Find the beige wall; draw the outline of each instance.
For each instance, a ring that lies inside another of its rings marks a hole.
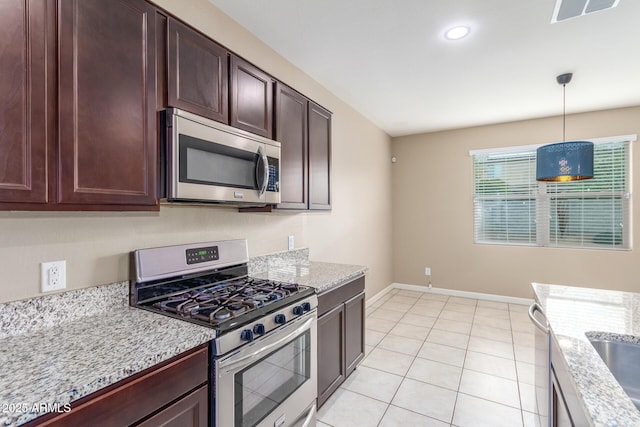
[[[473,244],[472,161],[468,150],[554,142],[562,139],[562,117],[548,118],[394,138],[391,151],[399,160],[392,166],[393,214],[394,282],[427,285],[424,267],[431,267],[433,286],[460,290],[520,297],[532,297],[529,284],[533,281],[633,291],[640,291],[640,256],[637,249],[630,251],[582,250]],[[640,134],[640,107],[628,108],[567,116],[567,140],[631,134]],[[639,198],[636,194],[633,199],[633,223],[638,224],[640,220]],[[640,151],[632,146],[634,173],[640,165]],[[639,174],[635,172],[633,180],[633,188],[640,188]],[[636,231],[632,242],[638,243]]]
[[[389,201],[391,193],[390,138],[362,116],[281,57],[205,0],[190,0],[186,1],[158,0],[157,4],[183,19],[237,53],[321,104],[333,112],[333,144],[332,148],[333,210],[325,213],[273,214],[240,214],[233,208],[210,207],[178,207],[162,206],[159,213],[50,213],[0,212],[0,303],[39,295],[39,262],[67,259],[68,290],[125,280],[129,277],[128,252],[136,248],[220,239],[248,238],[250,256],[286,250],[287,235],[294,234],[297,247],[310,247],[310,257],[315,260],[368,265],[370,269],[367,278],[367,291],[370,296],[392,283],[391,256],[391,208]]]

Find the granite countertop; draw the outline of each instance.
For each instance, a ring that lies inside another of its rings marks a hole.
[[[310,286],[316,288],[316,292],[320,293],[333,287],[341,285],[355,278],[362,276],[367,271],[367,267],[356,265],[340,264],[310,261],[304,261],[289,265],[270,265],[266,267],[266,270],[252,275],[254,277],[293,283],[294,282],[304,286]]]
[[[0,305],[0,426],[7,427],[17,426],[45,414],[37,409],[40,404],[56,405],[60,407],[213,339],[215,335],[214,330],[128,306],[128,282],[104,286]],[[92,299],[104,298],[108,294],[107,300],[119,301],[119,304],[95,307],[97,314],[89,315],[86,307],[91,305]],[[44,310],[46,315],[34,316]]]
[[[640,427],[640,413],[615,379],[586,336],[613,340],[640,343],[640,294],[635,293],[543,284],[532,284],[548,320],[549,325],[559,344],[560,350],[568,366],[576,393],[582,401],[585,414],[591,425],[597,427]]]

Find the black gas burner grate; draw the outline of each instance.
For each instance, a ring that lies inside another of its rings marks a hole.
[[[245,278],[217,283],[207,288],[206,278],[196,278],[189,281],[200,286],[206,286],[190,290],[170,296],[165,300],[154,303],[153,307],[162,311],[183,317],[195,319],[215,325],[220,325],[244,314],[282,300],[299,292],[301,288],[296,284],[292,284],[260,279]]]

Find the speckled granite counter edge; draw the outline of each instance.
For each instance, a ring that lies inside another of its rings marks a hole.
[[[551,313],[547,318],[551,330],[554,334],[566,366],[569,370],[571,384],[582,408],[591,426],[600,427],[636,427],[640,425],[640,413],[633,404],[589,341],[589,338],[594,338],[617,341],[640,343],[640,336],[605,331],[587,330],[580,326],[576,326],[576,331],[571,336],[557,331],[558,327],[557,320]],[[550,289],[561,286],[535,283],[532,288],[545,309],[545,303]],[[626,292],[585,289],[586,292],[608,292],[612,294],[625,295],[632,299],[636,298],[634,294]],[[581,288],[569,287],[579,292]],[[561,327],[566,328],[566,320]],[[633,316],[640,315],[634,311]]]

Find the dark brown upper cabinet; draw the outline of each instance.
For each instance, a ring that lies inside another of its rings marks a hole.
[[[155,36],[156,8],[142,0],[122,0],[105,2],[101,0],[61,0],[59,4],[59,91],[59,104],[58,203],[98,205],[138,205],[157,206],[156,189],[157,164]]]
[[[309,104],[309,131],[308,135],[309,157],[309,210],[326,210],[331,209],[330,175],[331,155],[331,112],[310,101]]]
[[[110,2],[95,0],[11,0],[0,2],[0,95],[3,101],[0,107],[0,209],[35,210],[158,210],[156,190],[157,150],[155,83],[155,8],[141,0],[121,0]]]
[[[331,210],[330,175],[331,153],[331,113],[282,83],[276,82],[276,106],[275,139],[281,143],[281,174],[280,185],[281,203],[277,205],[277,209],[305,210]]]
[[[230,125],[268,138],[273,138],[273,89],[274,81],[270,76],[254,66],[232,54],[230,64],[230,83],[231,87],[230,104]]]
[[[228,52],[222,47],[203,35],[169,16],[168,23],[168,104],[214,120],[228,124],[229,120],[228,109]]]
[[[281,202],[277,207],[284,209],[307,209],[308,197],[308,160],[307,134],[308,130],[307,119],[308,99],[280,82],[276,82],[276,114],[275,139],[281,143],[281,163],[280,186]]]
[[[11,208],[11,204],[20,203],[45,204],[48,200],[47,151],[50,138],[54,135],[52,118],[47,113],[52,107],[55,74],[46,72],[51,67],[55,67],[55,59],[52,55],[55,51],[55,4],[47,0],[3,0],[0,4],[0,113],[0,206]]]

